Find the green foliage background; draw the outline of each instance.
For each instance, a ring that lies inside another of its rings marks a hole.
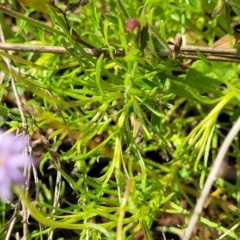
[[[175,57],[162,57],[160,53],[167,49],[166,42],[180,31],[184,43],[209,46],[218,38],[229,32],[230,21],[239,20],[239,5],[230,0],[228,6],[222,1],[157,1],[152,0],[144,1],[101,1],[93,0],[77,13],[62,14],[58,8],[64,9],[63,3],[57,3],[55,7],[47,1],[21,1],[23,11],[18,15],[19,2],[10,1],[11,12],[1,7],[0,18],[6,42],[66,47],[68,54],[60,54],[19,52],[0,52],[0,56],[9,58],[18,70],[9,71],[3,60],[0,60],[0,70],[6,74],[0,90],[1,97],[7,95],[12,96],[12,89],[7,80],[10,75],[14,78],[20,95],[28,100],[24,104],[24,113],[27,120],[27,128],[30,135],[38,133],[46,138],[39,167],[40,191],[37,206],[39,211],[34,216],[42,225],[42,229],[29,229],[29,239],[39,239],[58,228],[75,229],[73,233],[81,239],[101,239],[132,239],[141,229],[145,239],[152,239],[151,228],[157,213],[182,214],[185,221],[181,226],[160,226],[161,231],[180,234],[187,224],[193,206],[206,177],[208,170],[227,131],[239,115],[239,81],[238,64],[217,62],[208,62],[203,55],[199,53],[201,60],[194,62],[188,71],[183,71]],[[210,229],[216,229],[224,233],[239,219],[238,208],[233,214],[221,201],[216,204],[222,208],[221,225],[216,218],[201,217],[199,228],[209,228],[214,239],[217,233]],[[23,127],[19,113],[16,109],[2,103],[1,108],[2,115],[1,126],[8,125],[12,132]],[[94,57],[84,52],[83,45],[79,44],[74,37],[74,31],[85,41],[95,47],[108,52],[108,58],[103,55]],[[55,180],[52,176],[44,177],[49,168],[53,168],[61,177],[60,195],[57,200],[58,204],[54,206],[56,198]],[[234,200],[236,206],[239,206],[239,182],[235,185],[229,184],[228,193]],[[126,31],[126,20],[133,17],[139,21],[141,28],[130,32]],[[2,227],[9,219],[10,208],[2,202]],[[232,146],[231,156],[239,160],[239,145],[237,139]],[[123,57],[114,57],[115,49],[123,49],[127,54]],[[89,173],[94,166],[101,167],[98,176],[90,176]],[[70,187],[74,198],[72,202],[66,200],[66,191]],[[65,150],[61,148],[66,138],[71,140],[71,146]],[[236,239],[240,236],[239,230],[228,233],[231,238]],[[15,20],[15,29],[10,27],[7,20],[11,17]],[[56,226],[46,220],[47,216],[56,222]],[[187,204],[187,208],[182,206],[183,198]],[[227,116],[228,121],[222,120],[221,116]],[[101,141],[97,142],[95,137],[100,137]],[[230,17],[231,12],[235,12],[234,17]],[[103,159],[106,164],[101,168]],[[154,153],[153,159],[148,153]]]

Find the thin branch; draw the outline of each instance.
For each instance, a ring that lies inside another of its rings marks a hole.
[[[239,227],[240,223],[239,221],[237,224],[236,224],[222,235],[223,236],[221,236],[216,240],[221,240],[228,236],[230,233],[231,232],[237,228]]]
[[[0,49],[3,50],[9,50],[25,52],[29,52],[44,53],[51,53],[60,54],[64,54],[68,53],[66,49],[63,47],[57,46],[53,46],[35,45],[18,44],[10,43],[0,43]]]
[[[0,233],[4,232],[7,227],[8,227],[7,233],[5,237],[5,240],[9,240],[10,239],[12,234],[13,228],[15,225],[15,223],[20,211],[20,203],[19,200],[15,206],[11,206],[14,208],[14,212],[12,217],[5,225],[0,231]],[[10,202],[9,204],[11,204]]]
[[[14,217],[9,226],[8,229],[7,233],[5,237],[5,240],[7,240],[11,239],[11,235],[13,231],[13,229],[15,225],[17,217],[17,215],[14,215]],[[18,210],[19,212],[19,209]]]
[[[47,53],[60,54],[68,54],[68,52],[66,49],[66,48],[58,46],[54,46],[34,45],[19,44],[5,43],[0,43],[0,49],[3,50],[9,50],[25,52]],[[96,57],[101,55],[102,54],[108,55],[108,53],[106,50],[102,49],[98,49],[84,48],[84,51],[89,54]],[[117,57],[121,57],[125,56],[125,54],[124,50],[120,49],[115,49],[115,56]],[[73,49],[74,48],[70,47],[69,50]]]
[[[189,240],[191,237],[192,232],[198,220],[198,218],[203,208],[204,203],[209,193],[214,181],[221,166],[228,149],[232,142],[234,138],[238,133],[240,129],[240,116],[226,137],[219,151],[215,161],[214,162],[211,172],[209,174],[203,189],[201,193],[201,195],[197,202],[197,204],[194,210],[193,214],[191,218],[188,226],[184,235],[183,240]]]
[[[210,61],[217,61],[228,62],[232,62],[239,63],[240,61],[240,55],[239,57],[229,56],[211,56],[205,55],[206,59]],[[191,54],[180,54],[176,57],[179,59],[185,59],[198,60],[200,59],[199,56]]]
[[[53,207],[54,207],[52,211],[51,210],[51,215],[55,215],[54,214],[56,211],[55,207],[59,207],[60,192],[61,188],[62,180],[62,176],[60,172],[58,171],[57,170],[56,184],[55,182],[54,198]],[[48,240],[52,240],[54,236],[54,230],[53,228],[49,235]],[[56,159],[58,166],[60,166],[60,163],[58,158]],[[56,142],[56,136],[54,139],[54,142]],[[56,151],[58,150],[56,149],[55,149]],[[55,220],[55,218],[52,219]]]
[[[191,46],[182,46],[180,53],[176,57],[179,59],[191,59],[195,60],[200,59],[196,53],[197,50],[201,51],[205,55],[208,60],[217,61],[236,62],[240,62],[240,51],[236,49],[216,48],[209,47]],[[21,44],[4,43],[0,43],[0,50],[8,50],[26,52],[46,53],[61,54],[69,54],[65,47],[57,46],[31,45]],[[110,54],[104,49],[98,49],[84,48],[84,51],[89,54],[97,57],[103,54],[107,56]],[[123,49],[115,49],[114,57],[124,57],[125,53]],[[165,56],[172,56],[173,53],[170,51],[161,51],[158,55]],[[174,51],[174,46],[169,45],[170,49]],[[69,50],[74,49],[70,47]]]
[[[186,45],[181,47],[181,52],[190,53],[196,53],[197,50],[201,51],[203,53],[207,53],[215,55],[226,55],[224,54],[240,56],[240,51],[238,49],[220,48],[206,47],[196,46]],[[170,45],[170,47],[173,51],[174,48],[175,47]]]
[[[11,60],[10,60],[6,57],[2,56],[2,57],[8,68],[10,74],[9,75],[9,81],[11,84],[14,94],[18,108],[21,118],[22,122],[22,126],[25,134],[27,133],[27,123],[23,112],[23,108],[22,103],[19,96],[15,82],[12,72],[15,72],[14,68],[12,67]],[[27,239],[28,231],[28,212],[23,202],[22,203],[22,207],[23,227],[23,238],[26,239]],[[30,168],[28,168],[27,165],[24,169],[24,176],[26,176],[26,181],[24,186],[26,191],[28,191],[30,183]],[[5,43],[5,39],[1,23],[0,26],[0,39],[2,43]],[[12,230],[13,225],[11,225],[9,229],[9,235]],[[13,223],[15,220],[14,218]]]

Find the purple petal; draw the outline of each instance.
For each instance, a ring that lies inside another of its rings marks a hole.
[[[8,176],[10,180],[11,178],[11,181],[19,185],[23,184],[25,180],[25,179],[22,172],[17,169],[12,169],[9,173],[8,171]]]
[[[14,135],[12,134],[4,134],[0,133],[0,145],[2,150],[6,149],[10,149],[8,148],[15,145],[13,143],[14,137]]]
[[[8,175],[6,169],[1,167],[0,170],[0,185],[5,182],[6,179],[8,179]]]
[[[0,197],[9,200],[12,198],[12,193],[11,184],[14,183],[20,185],[24,183],[25,179],[23,175],[23,168],[27,166],[33,162],[33,158],[25,155],[23,153],[24,148],[27,146],[27,137],[18,138],[14,138],[14,134],[3,134],[3,130],[0,130]]]
[[[12,193],[11,184],[11,180],[10,182],[7,178],[4,183],[0,183],[0,198],[2,198],[10,201],[12,198]]]
[[[14,134],[3,134],[1,131],[0,133],[0,150],[1,152],[16,153],[21,153],[24,149],[26,145],[26,139],[25,137],[21,138],[15,138]]]
[[[21,167],[24,168],[24,167],[29,165],[30,163],[31,165],[31,157],[25,156],[22,154],[16,154],[9,156],[8,155],[8,160],[6,161],[6,165],[7,167],[12,169]]]
[[[22,153],[22,152],[27,145],[26,138],[27,137],[24,137],[20,138],[14,138],[14,147],[13,145],[11,151],[15,153]]]

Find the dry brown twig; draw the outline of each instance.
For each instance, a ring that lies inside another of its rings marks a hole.
[[[200,59],[196,53],[198,49],[204,55],[205,55],[208,60],[217,61],[236,62],[240,62],[240,51],[236,49],[216,48],[209,47],[191,46],[187,45],[185,46],[181,46],[180,53],[175,57],[178,59]],[[10,50],[15,51],[43,53],[63,54],[67,54],[68,52],[65,47],[57,46],[31,45],[21,44],[4,43],[0,43],[0,50]],[[89,54],[97,57],[102,54],[109,55],[107,51],[103,49],[98,49],[84,48],[84,51]],[[123,49],[115,49],[114,57],[124,57],[125,53]],[[172,56],[173,52],[169,51],[161,51],[158,55],[167,56]],[[174,46],[168,46],[174,51]],[[70,51],[73,48],[69,48]]]
[[[240,127],[240,117],[239,117],[229,132],[220,148],[211,170],[208,176],[203,188],[201,192],[201,195],[198,200],[193,213],[190,220],[183,237],[183,240],[187,240],[191,239],[191,236],[194,228],[197,222],[198,222],[199,216],[201,213],[205,202],[207,197],[208,196],[214,181],[221,167],[227,152],[233,140],[237,135],[239,133]]]
[[[68,54],[68,52],[66,48],[65,47],[57,46],[34,45],[19,44],[5,43],[0,43],[0,49],[3,50],[9,50],[23,52],[27,52],[44,53],[63,54]],[[108,55],[108,53],[106,50],[102,49],[84,48],[84,51],[89,54],[97,57],[101,55],[102,54]],[[125,56],[125,53],[123,49],[115,49],[115,56],[120,57]],[[69,50],[73,50],[74,49],[70,47]]]
[[[20,99],[15,82],[14,75],[13,73],[15,72],[14,67],[13,67],[11,62],[8,58],[3,56],[2,58],[6,65],[8,69],[10,74],[9,75],[8,81],[12,88],[16,101],[21,118],[22,122],[23,133],[26,137],[27,135],[27,122],[23,112],[23,105]],[[18,203],[16,206],[14,217],[10,220],[13,222],[11,222],[7,231],[7,238],[4,239],[10,239],[11,235],[12,235],[13,227],[16,221],[17,213],[22,216],[23,230],[23,239],[27,239],[28,233],[28,221],[29,215],[26,207],[23,201],[21,201],[22,209],[20,214],[20,209]],[[24,169],[24,176],[26,177],[26,181],[24,185],[24,189],[27,196],[28,191],[30,184],[30,170],[31,166],[26,166]],[[1,23],[0,24],[0,39],[4,44],[5,42],[5,38],[3,30]],[[28,139],[28,146],[26,150],[25,148],[25,153],[28,154],[28,152],[31,148],[29,138]]]

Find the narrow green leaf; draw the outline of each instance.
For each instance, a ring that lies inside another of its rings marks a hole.
[[[106,20],[115,25],[118,25],[118,18],[115,16],[111,14],[107,14],[109,13],[103,15]]]
[[[103,53],[98,59],[96,65],[96,79],[95,77],[96,83],[102,96],[102,98],[104,97],[103,88],[102,90],[101,81],[101,72],[103,57]]]
[[[49,6],[50,5],[48,0],[19,0],[23,5],[36,10],[40,12],[46,13],[50,14],[51,12]]]
[[[121,1],[123,0],[117,0],[117,3],[121,13],[122,13],[125,19],[129,19],[130,17],[125,7],[124,6],[123,2]]]

